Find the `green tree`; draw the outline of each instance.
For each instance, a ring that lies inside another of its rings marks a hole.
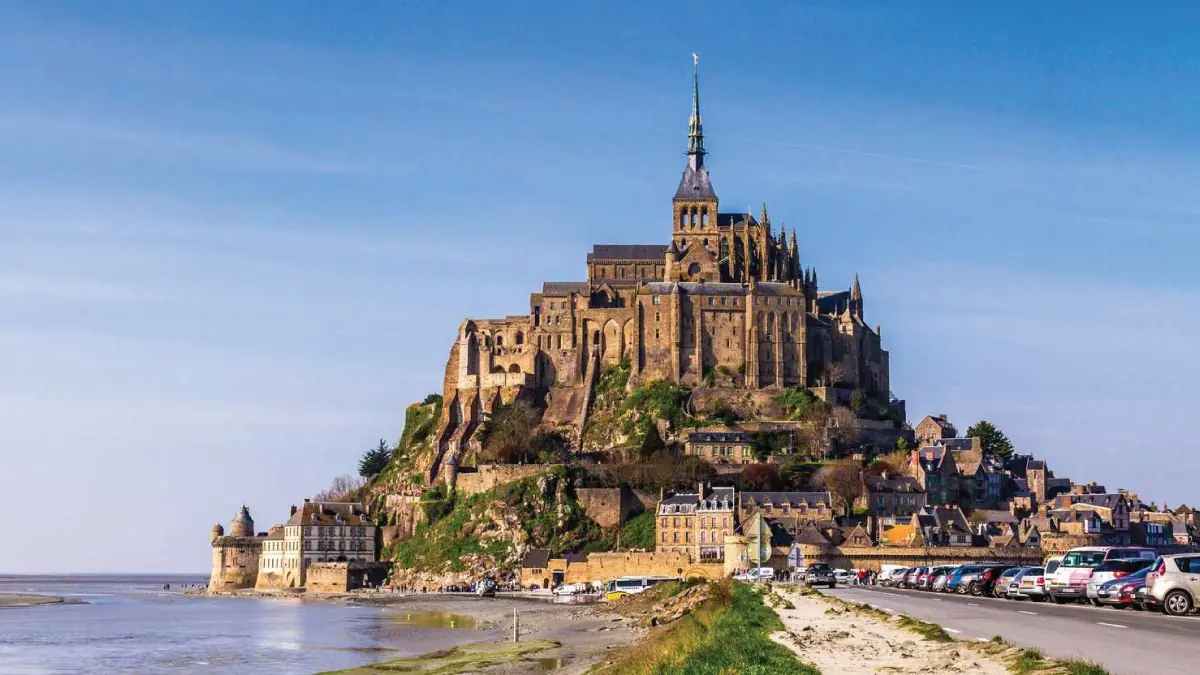
[[[380,439],[377,447],[368,450],[361,459],[359,465],[359,475],[365,478],[369,478],[382,472],[387,466],[391,457],[392,453],[385,440]]]
[[[867,411],[868,398],[864,389],[857,388],[852,391],[849,401],[849,405],[852,410],[857,416],[862,417]]]
[[[536,461],[539,448],[533,446],[539,440],[536,431],[540,418],[539,413],[524,401],[512,404],[499,406],[486,418],[480,433],[480,441],[487,458],[504,463],[524,463]]]
[[[657,425],[651,422],[647,426],[643,441],[640,447],[639,454],[642,459],[649,459],[657,453],[661,452],[666,449],[666,445],[658,431]]]
[[[1014,449],[1011,442],[1004,433],[991,422],[983,420],[968,428],[967,437],[980,439],[983,452],[994,456],[1003,461],[1008,461],[1013,457]]]

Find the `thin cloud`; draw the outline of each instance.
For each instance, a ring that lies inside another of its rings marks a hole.
[[[0,299],[47,299],[73,301],[128,302],[143,302],[160,300],[161,296],[157,293],[131,286],[69,277],[56,277],[9,273],[0,275]]]
[[[220,132],[131,129],[114,126],[41,118],[8,116],[0,118],[0,133],[44,147],[58,147],[74,151],[102,150],[107,154],[124,154],[149,155],[174,162],[198,161],[226,167],[256,170],[314,174],[342,174],[363,172],[367,168],[354,163],[309,156],[278,147],[255,137]]]
[[[766,146],[805,150],[834,154],[839,154],[876,159],[974,171],[990,171],[989,167],[972,164],[920,157],[851,149],[812,144],[797,143],[773,140],[746,138],[734,139]]]

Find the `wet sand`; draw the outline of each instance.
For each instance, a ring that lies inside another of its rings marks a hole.
[[[14,594],[0,594],[0,608],[13,607],[25,607],[45,605],[64,604],[73,604],[61,597],[46,595]]]
[[[640,638],[645,632],[630,621],[604,610],[602,605],[557,604],[542,600],[505,597],[491,598],[451,595],[426,595],[396,596],[381,594],[357,596],[351,599],[354,604],[382,606],[401,617],[411,615],[425,621],[438,617],[469,617],[475,620],[478,635],[463,641],[492,643],[511,641],[514,608],[519,616],[521,641],[550,641],[559,645],[516,658],[506,663],[492,665],[473,671],[495,675],[513,675],[534,672],[552,672],[558,675],[574,675],[582,673],[614,652]]]

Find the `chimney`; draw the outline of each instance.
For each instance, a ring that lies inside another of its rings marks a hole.
[[[297,511],[297,507],[295,505],[291,505],[290,510],[290,515],[294,515]]]
[[[698,483],[698,491],[699,499],[702,500],[705,498],[705,485],[703,481]]]
[[[948,421],[948,414],[944,413],[940,413],[938,416],[939,420],[944,421],[942,422]]]
[[[304,503],[310,503],[310,498],[305,498],[304,501]]]

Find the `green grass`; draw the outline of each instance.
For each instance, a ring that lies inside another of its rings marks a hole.
[[[1015,675],[1109,675],[1108,671],[1096,663],[1073,659],[1067,660],[1048,659],[1039,649],[1020,649],[1013,657],[1012,653],[1015,648],[998,634],[986,643],[971,646],[988,655],[1007,661],[1009,671]]]
[[[713,584],[709,599],[696,611],[654,633],[644,642],[626,651],[623,657],[615,663],[601,666],[590,672],[604,675],[821,675],[816,669],[799,661],[789,649],[770,640],[769,635],[784,628],[777,616],[748,585],[727,580]]]
[[[318,675],[383,675],[389,673],[409,673],[423,675],[456,675],[460,673],[474,672],[487,667],[523,660],[525,656],[561,645],[556,642],[545,640],[526,640],[518,643],[502,642],[472,644],[418,656],[396,659],[377,664],[367,665],[339,671],[331,671]]]
[[[897,625],[909,631],[917,634],[928,640],[938,642],[953,642],[954,640],[943,627],[938,624],[919,620],[903,615],[896,620]]]

